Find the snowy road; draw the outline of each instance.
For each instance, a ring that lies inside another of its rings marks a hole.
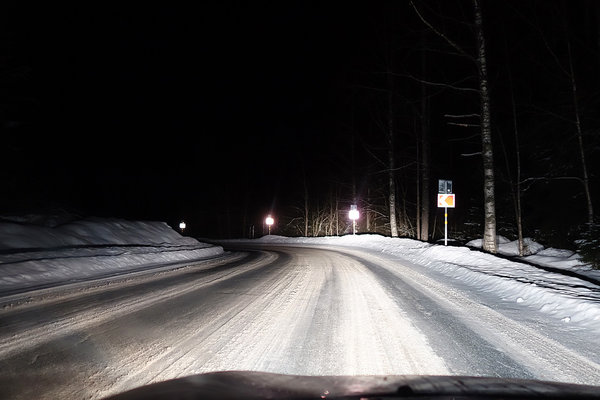
[[[471,293],[417,266],[402,263],[392,257],[348,248],[274,246],[238,252],[187,267],[129,277],[119,277],[107,283],[30,294],[27,299],[6,304],[0,313],[0,397],[20,399],[41,398],[100,398],[152,382],[198,373],[225,370],[249,370],[308,375],[399,374],[472,375],[530,378],[592,384],[600,383],[600,358],[598,347],[574,331],[558,332],[542,320],[524,319],[503,304],[490,304],[491,298]]]

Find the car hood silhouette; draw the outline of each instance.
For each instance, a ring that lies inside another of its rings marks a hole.
[[[536,398],[571,399],[600,399],[600,386],[594,386],[520,379],[464,376],[399,376],[395,375],[359,376],[307,376],[289,375],[260,372],[227,371],[195,375],[152,384],[128,391],[108,398],[107,400],[176,399],[317,399],[421,399],[532,399]]]

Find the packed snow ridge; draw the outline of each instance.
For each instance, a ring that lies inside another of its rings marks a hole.
[[[146,221],[131,221],[116,219],[89,218],[64,221],[60,218],[33,216],[23,217],[4,217],[0,219],[0,294],[85,280],[120,274],[133,270],[168,264],[184,263],[213,257],[223,253],[222,247],[200,242],[193,238],[181,236],[164,222]]]

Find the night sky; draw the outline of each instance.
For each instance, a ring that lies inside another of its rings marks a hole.
[[[192,7],[105,7],[79,6],[34,13],[16,7],[11,26],[11,49],[27,68],[28,77],[20,90],[29,90],[32,104],[29,110],[31,123],[8,138],[15,172],[19,174],[18,190],[28,193],[17,201],[68,206],[86,213],[137,218],[174,219],[221,213],[225,202],[233,208],[245,200],[250,208],[264,210],[285,196],[291,182],[290,173],[300,157],[305,157],[306,142],[313,142],[326,133],[329,123],[327,114],[335,93],[335,76],[344,67],[343,57],[353,57],[351,21],[331,9],[271,4],[242,5],[222,2]]]
[[[2,213],[64,209],[84,215],[160,220],[175,224],[186,219],[191,234],[208,237],[242,236],[253,223],[258,229],[267,212],[293,217],[293,209],[300,204],[305,180],[314,199],[329,195],[333,187],[345,204],[372,191],[385,188],[377,159],[385,156],[385,138],[379,122],[385,102],[379,92],[385,90],[386,48],[393,45],[396,80],[399,165],[409,165],[398,176],[400,196],[414,202],[407,177],[415,150],[419,86],[402,74],[419,72],[422,25],[407,1],[354,3],[209,1],[187,6],[81,4],[65,6],[46,5],[34,10],[17,3],[3,13],[3,110]],[[506,90],[507,74],[499,55],[508,47],[518,55],[529,54],[529,67],[514,70],[521,102],[535,103],[536,96],[546,100],[549,92],[539,92],[557,72],[550,65],[552,58],[528,21],[534,13],[543,30],[555,18],[554,5],[546,12],[541,1],[518,8],[484,0],[484,14],[488,21],[492,88],[496,95],[495,120],[505,120],[510,116]],[[470,95],[429,88],[437,96],[432,105],[432,155],[437,162],[432,169],[432,179],[454,179],[464,191],[460,201],[478,202],[480,160],[459,155],[478,151],[478,138],[463,143],[451,140],[475,134],[446,125],[444,113],[478,112],[477,99]],[[471,51],[474,43],[457,20],[472,18],[471,2],[455,1],[451,7],[432,1],[417,3]],[[442,54],[443,44],[429,36],[431,80],[474,83],[466,63]],[[579,18],[592,3],[583,1],[573,7],[573,19]],[[540,61],[544,80],[531,81],[541,70],[531,67],[530,60]],[[522,109],[525,124],[533,125],[530,108]],[[598,55],[588,52],[593,67],[598,65]],[[505,163],[497,148],[497,165]],[[594,75],[583,67],[582,76]],[[597,102],[589,100],[584,106],[593,107]],[[556,90],[568,93],[569,85]],[[446,13],[446,20],[432,11]]]

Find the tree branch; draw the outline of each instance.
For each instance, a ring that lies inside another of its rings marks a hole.
[[[466,52],[458,45],[444,34],[438,30],[424,18],[417,8],[413,1],[411,0],[410,3],[413,8],[418,16],[424,24],[430,28],[434,33],[443,39],[452,47],[468,59],[472,61],[477,65],[477,60]]]
[[[448,114],[444,114],[444,117],[451,118],[467,118],[472,117],[479,118],[480,116],[481,115],[477,113],[474,113],[470,114],[454,115]]]
[[[478,138],[480,137],[480,133],[475,134],[464,138],[450,139],[446,140],[450,142],[464,141],[472,139],[477,137]]]
[[[521,184],[526,183],[532,182],[533,183],[540,181],[546,181],[546,182],[554,180],[574,180],[578,181],[583,184],[584,183],[583,179],[578,177],[572,176],[566,176],[564,177],[533,177],[525,179],[520,182]]]
[[[479,127],[482,125],[478,124],[461,123],[447,122],[447,125],[457,126],[464,127]]]
[[[392,73],[392,75],[402,77],[409,78],[421,83],[432,86],[444,87],[449,88],[455,90],[472,92],[479,93],[479,90],[474,88],[456,86],[453,84],[434,82],[429,81],[419,78],[407,73],[405,74],[396,73]],[[457,83],[462,81],[458,81]]]

